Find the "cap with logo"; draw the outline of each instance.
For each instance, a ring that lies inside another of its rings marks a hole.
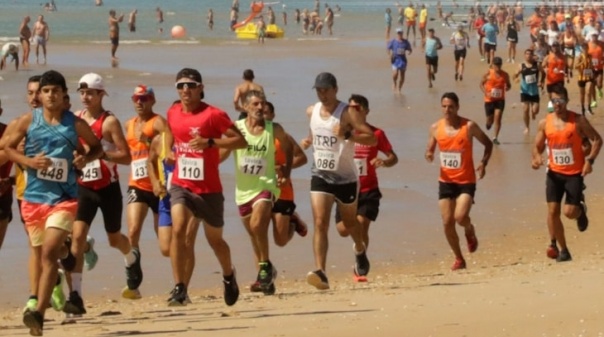
[[[99,90],[105,92],[105,94],[107,94],[106,90],[105,90],[103,78],[99,75],[95,73],[89,73],[82,76],[82,77],[79,81],[78,87],[78,91],[84,89],[92,89]]]

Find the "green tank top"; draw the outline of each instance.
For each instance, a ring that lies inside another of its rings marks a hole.
[[[253,135],[249,133],[244,120],[238,120],[235,124],[244,136],[248,144],[247,148],[235,150],[235,166],[236,188],[235,200],[237,205],[245,204],[254,198],[263,191],[268,191],[274,194],[276,200],[279,196],[280,190],[277,186],[277,180],[275,168],[275,150],[273,130],[273,124],[269,121],[265,121],[265,130],[259,135]]]

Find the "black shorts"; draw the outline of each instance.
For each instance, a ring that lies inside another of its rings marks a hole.
[[[496,47],[498,46],[492,44],[484,43],[483,45],[483,49],[485,53],[489,53],[492,50],[494,52],[496,51]]]
[[[598,78],[596,77],[603,75],[604,71],[604,70],[600,69],[601,70],[594,70],[594,78]]]
[[[221,228],[224,226],[224,197],[222,193],[214,193],[196,194],[187,189],[177,185],[172,185],[169,192],[170,196],[170,200],[172,207],[177,204],[184,204],[193,214],[196,218],[201,219],[207,224],[212,227]]]
[[[551,84],[547,84],[546,86],[546,90],[548,94],[552,93],[556,88],[564,88],[564,81],[560,81],[562,82],[559,82]]]
[[[583,190],[583,182],[584,180],[581,174],[571,175],[567,175],[558,173],[548,170],[546,177],[546,200],[549,204],[550,202],[561,203],[563,196],[566,194],[565,204],[574,205],[578,206],[580,203]]]
[[[129,186],[127,193],[127,204],[136,203],[142,203],[146,204],[156,215],[158,213],[159,201],[159,197],[155,196],[152,192],[143,190],[133,186]]]
[[[492,116],[495,114],[495,110],[499,110],[503,113],[505,106],[505,100],[500,100],[496,101],[490,102],[485,102],[484,106],[485,108],[485,113],[487,117]]]
[[[119,44],[119,38],[110,38],[111,44],[115,46],[118,46]]]
[[[17,203],[19,212],[20,219],[23,224],[25,224],[21,207],[22,203],[22,199],[17,199]]]
[[[4,220],[8,219],[8,222],[11,222],[13,217],[12,210],[13,197],[11,191],[7,191],[9,192],[1,196],[0,197],[0,220]]]
[[[466,54],[467,50],[465,49],[461,49],[463,50],[454,50],[454,57],[455,61],[459,61],[462,58],[466,59]]]
[[[75,221],[82,221],[90,226],[96,215],[98,209],[100,208],[102,213],[105,229],[107,233],[116,233],[121,230],[122,214],[123,208],[122,195],[119,182],[113,182],[107,186],[98,190],[94,190],[80,185],[78,187],[78,207]]]
[[[587,83],[591,83],[595,81],[592,79],[589,80],[585,80],[585,81],[580,80],[577,82],[579,87],[581,88],[585,88]]]
[[[357,215],[360,215],[372,221],[376,221],[379,213],[380,200],[382,197],[381,193],[379,189],[374,189],[367,192],[360,192],[358,198]],[[336,207],[335,218],[336,223],[342,222],[338,206]]]
[[[433,57],[427,56],[425,56],[425,60],[427,65],[430,65],[434,67],[438,67],[438,56]]]
[[[540,96],[538,95],[532,95],[521,93],[520,95],[520,99],[522,103],[539,103],[540,101]]]
[[[295,201],[278,199],[273,205],[272,212],[273,213],[278,213],[287,216],[292,216],[295,210],[296,206],[297,205],[293,202]]]
[[[323,179],[316,176],[312,176],[311,181],[311,193],[316,192],[324,193],[333,195],[338,201],[344,204],[350,204],[354,203],[357,199],[358,193],[358,186],[357,182],[342,184],[331,184],[327,182]]]
[[[439,199],[456,199],[462,194],[467,194],[471,196],[473,201],[475,194],[476,188],[476,184],[474,183],[467,184],[447,183],[439,181]]]

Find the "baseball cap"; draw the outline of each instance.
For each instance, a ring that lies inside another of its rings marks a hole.
[[[154,91],[151,87],[144,85],[140,84],[135,87],[133,95],[138,96],[153,96],[154,98]]]
[[[336,88],[337,86],[337,81],[334,75],[328,72],[323,72],[316,76],[315,83],[312,89],[318,88],[323,89],[332,88]]]
[[[396,29],[396,33],[403,33],[403,28],[400,28],[400,27]]]
[[[82,76],[82,77],[79,81],[78,87],[78,91],[82,89],[93,89],[103,91],[104,91],[106,95],[106,90],[105,90],[103,78],[99,75],[95,73],[89,73]]]
[[[496,65],[502,65],[503,62],[501,57],[494,57],[493,60],[493,64]]]
[[[190,68],[183,68],[177,73],[176,77],[176,81],[178,81],[184,78],[187,78],[199,83],[202,83],[202,78],[201,74],[197,70]]]

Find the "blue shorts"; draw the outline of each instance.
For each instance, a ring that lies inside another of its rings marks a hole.
[[[159,202],[158,213],[158,226],[161,227],[171,227],[172,225],[171,213],[170,209],[171,209],[170,195],[168,194],[162,198]]]
[[[394,59],[394,62],[392,62],[392,70],[406,70],[407,65],[407,61],[401,58],[398,57]]]

